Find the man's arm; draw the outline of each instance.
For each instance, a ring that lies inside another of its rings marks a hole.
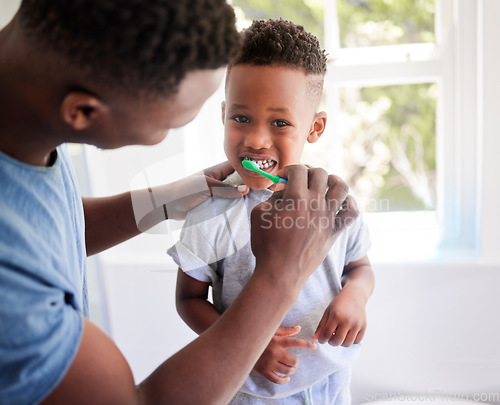
[[[204,170],[204,174],[193,175],[172,183],[150,189],[138,190],[108,197],[82,199],[85,216],[86,238],[87,255],[93,255],[125,241],[145,231],[167,219],[184,219],[187,211],[204,201],[211,195],[216,195],[228,198],[238,198],[249,192],[243,185],[243,191],[219,181],[225,179],[234,169],[227,163],[223,163]]]
[[[123,242],[141,233],[137,226],[134,216],[131,199],[131,192],[108,197],[96,198],[82,198],[85,220],[85,238],[86,242],[87,256],[93,255]]]
[[[256,258],[256,267],[253,275],[237,298],[216,322],[189,345],[167,360],[136,388],[128,365],[116,346],[103,332],[86,320],[81,344],[76,357],[62,381],[47,399],[44,404],[187,404],[226,404],[237,391],[269,342],[286,314],[293,305],[308,277],[319,265],[338,236],[358,213],[353,207],[334,215],[347,195],[347,186],[341,180],[318,169],[307,170],[302,166],[292,166],[285,169],[280,175],[290,180],[284,191],[274,193],[269,202],[259,204],[252,212],[252,249]],[[334,226],[316,227],[303,227],[304,221],[316,219],[317,224],[321,219],[334,222]],[[277,223],[269,228],[268,216]],[[296,225],[291,229],[290,220]],[[287,227],[279,227],[285,222]]]
[[[263,269],[260,276],[252,278],[237,299],[217,322],[189,345],[167,360],[144,381],[139,386],[135,387],[130,367],[116,345],[98,328],[89,321],[85,320],[84,332],[78,353],[67,374],[57,388],[46,400],[44,404],[121,404],[223,404],[229,401],[241,385],[278,327],[282,319],[293,304],[301,288],[281,285],[288,290],[281,293],[276,293],[274,284],[265,277]]]

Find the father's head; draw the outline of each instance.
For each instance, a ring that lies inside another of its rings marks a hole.
[[[168,129],[183,125],[194,117],[203,103],[217,87],[223,75],[223,67],[236,57],[240,48],[240,37],[235,27],[234,11],[224,0],[70,0],[23,0],[18,16],[18,25],[26,46],[41,62],[31,68],[57,88],[60,115],[68,130],[75,135],[101,134],[91,142],[103,147],[115,147],[133,143],[146,144],[160,141]]]

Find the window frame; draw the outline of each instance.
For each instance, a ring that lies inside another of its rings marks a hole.
[[[339,111],[339,88],[349,86],[379,86],[433,82],[438,83],[438,94],[436,108],[436,155],[437,197],[436,212],[438,228],[430,227],[427,233],[408,228],[408,224],[416,224],[423,213],[418,211],[408,212],[405,216],[397,212],[397,222],[406,224],[396,230],[390,229],[383,234],[375,230],[374,238],[392,246],[405,234],[408,238],[408,246],[395,256],[389,255],[390,249],[382,249],[374,255],[384,262],[417,257],[422,260],[456,257],[458,251],[462,257],[476,258],[478,252],[479,230],[478,205],[479,176],[477,99],[478,95],[477,70],[478,11],[475,3],[465,0],[436,0],[435,29],[436,43],[430,43],[357,48],[340,48],[339,33],[335,1],[327,1],[325,5],[325,44],[330,53],[325,84],[328,99],[327,103],[330,120],[329,130],[334,140],[332,155],[337,171],[342,174],[342,141],[337,133],[335,121]],[[390,213],[365,214],[368,223],[394,223],[395,214]],[[421,247],[426,253],[415,255],[415,245]]]

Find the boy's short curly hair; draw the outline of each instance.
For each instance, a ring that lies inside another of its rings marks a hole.
[[[82,71],[86,77],[98,83],[129,92],[141,91],[151,95],[169,97],[177,92],[179,84],[188,72],[200,69],[214,69],[225,66],[237,56],[240,50],[241,38],[236,29],[234,10],[223,0],[23,0],[20,9],[20,20],[26,36],[38,49],[52,51],[62,56],[74,66]]]
[[[327,68],[327,57],[325,51],[321,49],[318,39],[313,35],[306,31],[303,26],[297,25],[290,21],[279,19],[270,19],[266,20],[254,20],[251,26],[244,30],[242,34],[243,40],[243,47],[239,56],[231,63],[229,68],[240,64],[263,65],[278,65],[303,70],[307,76],[311,75],[311,90],[321,96],[324,78]]]

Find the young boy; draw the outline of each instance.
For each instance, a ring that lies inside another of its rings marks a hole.
[[[177,285],[177,306],[179,314],[192,329],[200,334],[213,324],[235,299],[251,276],[255,265],[250,243],[250,213],[255,206],[270,197],[276,187],[271,181],[243,167],[242,160],[250,159],[267,172],[275,174],[283,167],[299,162],[305,142],[316,142],[325,131],[326,113],[318,112],[327,60],[316,38],[291,22],[280,20],[256,21],[244,33],[244,45],[242,55],[229,66],[226,81],[226,100],[222,107],[222,115],[225,126],[225,152],[230,162],[250,190],[249,194],[238,201],[212,198],[189,212],[179,242],[168,251],[180,267]],[[349,404],[350,363],[357,354],[366,328],[365,306],[373,287],[373,275],[366,253],[369,246],[368,230],[359,218],[339,238],[324,261],[307,282],[296,302],[231,404],[304,403],[327,404]],[[285,221],[275,224],[270,216],[269,226],[291,226]],[[207,299],[210,286],[213,290],[213,306]],[[282,255],[287,255],[288,246],[283,246]],[[275,265],[280,267],[280,258],[276,256]],[[307,225],[304,221],[304,226],[322,226],[314,223]],[[294,209],[284,204],[283,209]],[[319,340],[319,347],[312,340]]]

